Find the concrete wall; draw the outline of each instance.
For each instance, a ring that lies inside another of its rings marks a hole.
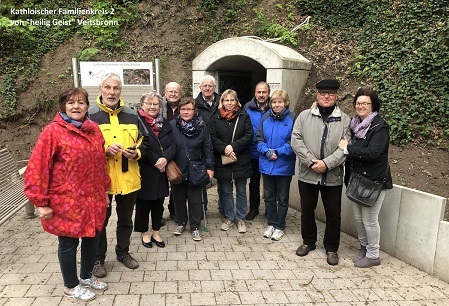
[[[444,281],[449,282],[449,223],[443,221],[446,203],[447,199],[417,190],[401,186],[395,185],[393,189],[387,191],[379,216],[379,221],[381,228],[381,238],[380,242],[381,250],[411,265]],[[342,207],[342,231],[356,238],[357,236],[351,204],[345,195],[345,189],[343,186]],[[290,191],[290,198],[291,206],[300,210],[297,176],[292,179]],[[317,220],[325,222],[325,216],[323,206],[320,197],[316,215]]]

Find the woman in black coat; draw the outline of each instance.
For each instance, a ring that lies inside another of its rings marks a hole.
[[[380,231],[380,226],[378,221],[378,217],[385,195],[385,190],[393,188],[391,175],[388,160],[389,138],[389,129],[387,123],[379,116],[380,102],[376,93],[372,90],[368,88],[360,88],[355,95],[353,104],[357,114],[351,121],[350,126],[352,137],[350,144],[346,138],[340,141],[339,146],[349,158],[346,162],[345,166],[345,184],[347,185],[352,172],[359,174],[372,181],[383,182],[383,190],[373,207],[366,207],[352,202],[358,236],[361,247],[357,255],[353,257],[354,267],[365,268],[373,266],[380,265],[379,251]]]
[[[214,176],[217,180],[222,192],[221,196],[226,218],[220,229],[226,231],[234,225],[235,219],[239,233],[246,233],[245,219],[247,202],[246,191],[247,178],[252,177],[252,170],[250,153],[249,148],[253,138],[253,130],[249,116],[242,109],[237,97],[237,93],[233,90],[229,89],[224,91],[221,97],[218,109],[219,115],[213,118],[210,124],[211,133],[211,137],[214,149],[215,161],[216,159]],[[223,164],[222,159],[222,154],[228,157],[235,162],[227,164]],[[234,214],[233,181],[236,189],[235,213]]]
[[[136,203],[136,208],[134,230],[142,233],[141,240],[144,247],[151,248],[153,242],[159,247],[165,247],[165,244],[161,237],[159,232],[161,225],[164,199],[169,193],[169,187],[167,178],[165,172],[165,167],[169,161],[173,160],[175,153],[175,148],[172,128],[167,119],[162,117],[162,96],[155,91],[151,91],[144,94],[140,100],[140,107],[138,115],[149,136],[149,145],[147,153],[139,161],[140,173],[142,180]],[[149,215],[151,211],[152,233],[151,238],[148,232]]]
[[[175,208],[176,220],[179,224],[174,232],[177,236],[182,235],[186,228],[187,220],[189,220],[193,241],[201,241],[200,226],[203,209],[202,201],[202,188],[205,186],[198,186],[191,184],[189,176],[189,160],[201,163],[206,169],[208,175],[206,185],[214,175],[214,161],[213,150],[210,138],[210,134],[206,124],[198,114],[198,110],[196,102],[192,97],[181,99],[179,106],[179,116],[170,122],[173,129],[174,141],[176,145],[176,153],[174,160],[183,174],[183,180],[180,184],[172,185]]]

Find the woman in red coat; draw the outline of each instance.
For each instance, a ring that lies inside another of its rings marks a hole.
[[[65,287],[64,295],[83,301],[95,299],[95,293],[88,289],[107,290],[107,284],[94,279],[91,274],[94,265],[96,252],[98,245],[99,233],[102,229],[109,200],[107,194],[110,184],[104,147],[104,139],[98,125],[87,118],[87,111],[89,104],[87,92],[81,88],[74,88],[63,91],[60,95],[58,105],[59,110],[52,122],[44,128],[31,155],[25,174],[25,194],[36,207],[41,219],[42,225],[45,231],[58,236],[58,256]],[[77,277],[76,252],[81,237],[81,260],[80,277]]]

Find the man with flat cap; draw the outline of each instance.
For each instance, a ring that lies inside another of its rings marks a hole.
[[[291,138],[291,145],[299,160],[299,179],[298,183],[301,203],[301,231],[303,243],[296,251],[297,256],[304,256],[316,248],[317,236],[317,229],[315,219],[315,212],[319,194],[321,195],[326,217],[326,225],[323,244],[327,255],[327,264],[332,265],[337,265],[339,260],[337,251],[339,247],[340,239],[341,211],[341,199],[343,179],[343,164],[345,160],[344,151],[338,148],[339,141],[345,136],[350,139],[349,126],[350,120],[349,116],[342,112],[336,104],[337,94],[340,84],[336,79],[324,79],[316,84],[317,94],[317,102],[315,106],[300,113],[294,125]]]

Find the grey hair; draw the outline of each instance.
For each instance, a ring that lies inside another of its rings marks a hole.
[[[163,102],[163,98],[162,95],[155,90],[151,90],[147,92],[146,92],[141,96],[140,101],[140,106],[142,106],[143,102],[147,99],[151,99],[155,97],[158,99],[160,107],[160,111],[158,111],[162,114],[164,111],[165,106]]]
[[[112,79],[118,81],[120,86],[120,90],[122,87],[121,78],[119,74],[114,72],[111,72],[104,74],[101,79],[99,84],[100,88],[103,86],[103,82],[108,79]]]
[[[210,75],[207,75],[203,76],[200,80],[200,85],[202,84],[204,80],[211,80],[214,84],[215,85],[216,85],[216,81],[214,77]]]

